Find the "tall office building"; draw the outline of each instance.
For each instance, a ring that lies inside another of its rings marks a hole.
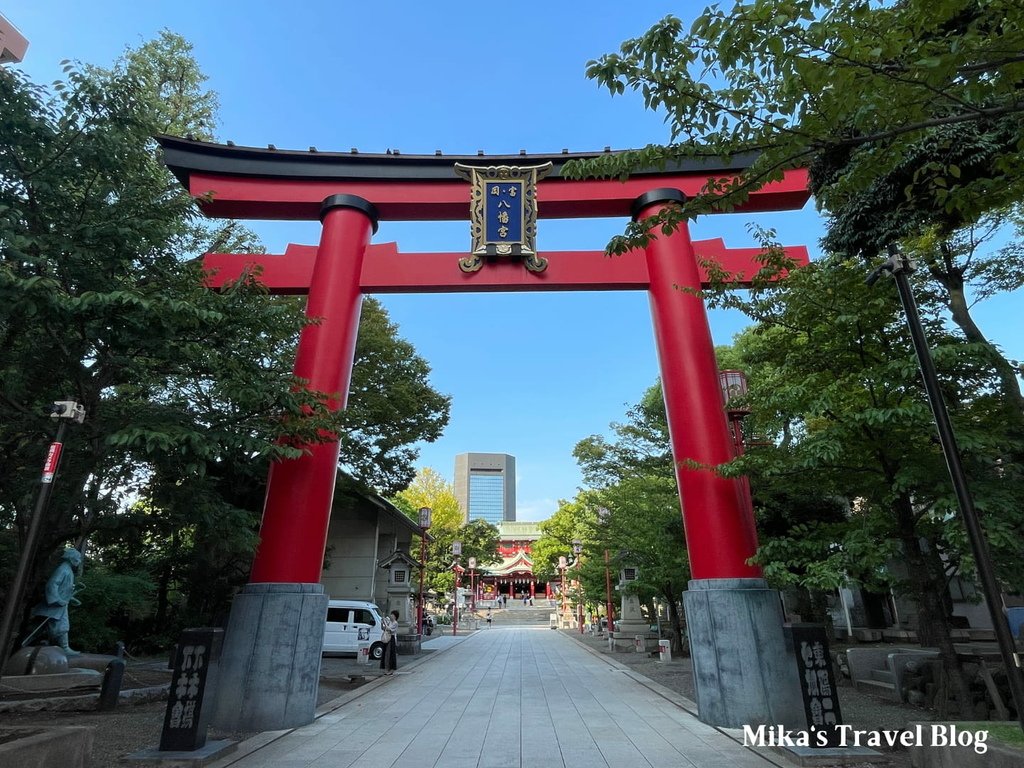
[[[515,457],[505,454],[483,453],[464,453],[456,456],[454,489],[466,522],[478,519],[483,519],[495,525],[516,520],[515,482]]]

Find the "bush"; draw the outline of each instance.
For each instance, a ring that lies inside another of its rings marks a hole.
[[[93,566],[86,571],[80,582],[85,585],[77,596],[82,605],[70,607],[70,622],[69,643],[73,649],[91,652],[111,653],[118,640],[130,640],[133,634],[132,627],[147,616],[153,609],[153,595],[155,587],[148,575],[141,573],[118,574],[110,572],[101,566]]]

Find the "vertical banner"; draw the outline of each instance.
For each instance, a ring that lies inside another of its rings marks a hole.
[[[53,442],[49,447],[41,479],[41,482],[47,484],[52,483],[59,464],[60,458],[62,451],[62,442]]]

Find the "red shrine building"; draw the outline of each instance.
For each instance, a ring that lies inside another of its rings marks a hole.
[[[481,569],[477,587],[479,600],[495,599],[500,595],[507,595],[512,599],[540,597],[548,598],[552,597],[551,586],[546,582],[537,580],[533,574],[532,546],[541,536],[539,522],[502,522],[498,526],[500,536],[498,550],[501,561]]]

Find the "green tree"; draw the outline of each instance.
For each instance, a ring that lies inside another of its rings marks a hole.
[[[690,576],[688,559],[661,383],[646,390],[639,404],[630,409],[626,422],[611,425],[616,439],[610,442],[600,436],[592,436],[579,442],[574,451],[585,481],[594,493],[587,499],[594,510],[601,508],[608,510],[603,520],[595,514],[590,521],[590,535],[585,538],[587,555],[584,561],[584,584],[594,597],[605,594],[604,551],[609,550],[614,571],[625,563],[639,568],[639,578],[633,586],[643,600],[650,602],[655,597],[666,601],[673,632],[672,645],[675,652],[683,652],[684,619],[679,599]]]
[[[945,464],[934,440],[930,413],[891,285],[867,288],[857,262],[833,257],[794,272],[785,282],[753,296],[745,305],[758,324],[740,337],[737,349],[751,378],[747,404],[752,410],[752,431],[771,436],[727,468],[726,473],[749,472],[755,488],[810,499],[847,501],[850,510],[841,516],[834,504],[821,520],[775,513],[775,535],[765,539],[757,557],[774,583],[821,589],[835,588],[849,578],[871,587],[888,577],[898,589],[913,596],[919,606],[918,634],[922,644],[939,646],[949,670],[959,670],[950,635],[950,606],[944,602],[947,578],[958,569],[970,572],[970,560]],[[1021,491],[1021,466],[1001,460],[1019,449],[1019,439],[1003,419],[998,384],[977,348],[946,332],[933,303],[923,305],[930,339],[979,505],[986,510],[985,526],[1004,580],[1019,588],[1021,573],[1014,551],[1024,533],[1024,518],[1012,496]],[[963,677],[957,674],[959,701],[968,701]]]
[[[570,561],[574,560],[573,541],[580,540],[589,543],[596,518],[596,508],[593,503],[593,494],[583,492],[571,501],[560,500],[557,509],[553,515],[538,525],[542,536],[531,546],[531,554],[534,576],[541,581],[558,582],[560,578],[558,564],[561,556]]]
[[[496,527],[482,520],[464,522],[465,515],[454,493],[452,484],[430,467],[419,469],[412,483],[395,497],[395,503],[415,520],[417,509],[430,506],[432,513],[431,540],[428,544],[425,583],[426,588],[440,596],[454,591],[452,543],[457,540],[462,542],[461,564],[466,567],[470,557],[476,557],[478,570],[499,561],[498,553],[499,533]]]
[[[418,510],[426,506],[432,510],[432,526],[452,530],[457,529],[463,522],[464,514],[455,495],[453,485],[435,470],[429,467],[419,468],[412,482],[405,488],[397,493],[393,501],[414,520],[418,519]]]
[[[671,142],[569,166],[567,174],[625,176],[639,167],[658,167],[675,160],[743,156],[751,164],[737,179],[713,180],[680,211],[667,210],[662,220],[671,227],[683,217],[736,207],[752,192],[794,168],[808,168],[817,206],[827,215],[827,251],[870,259],[890,244],[908,240],[921,257],[957,324],[971,342],[985,344],[1009,407],[1007,416],[1024,432],[1024,401],[1016,374],[1020,364],[1006,360],[986,338],[971,315],[963,287],[975,283],[978,298],[1024,286],[1024,265],[1019,248],[1006,250],[996,259],[975,258],[976,234],[989,226],[986,216],[1003,217],[1024,198],[1024,78],[1021,73],[1024,44],[1024,10],[1019,3],[912,0],[896,3],[874,3],[861,0],[738,0],[727,6],[710,5],[687,28],[671,15],[614,53],[588,63],[588,75],[615,94],[630,89],[642,92],[648,109],[664,111]],[[643,240],[656,219],[634,224],[611,245],[616,251]]]
[[[42,410],[51,401],[68,395],[86,406],[87,422],[71,432],[31,580],[37,585],[46,576],[48,556],[71,541],[83,546],[95,532],[95,562],[118,562],[124,573],[149,573],[161,616],[176,598],[210,620],[247,570],[269,461],[299,455],[297,446],[346,429],[345,447],[354,471],[370,484],[393,490],[412,477],[410,442],[436,438],[447,419],[448,401],[427,385],[428,366],[401,340],[379,304],[366,302],[350,410],[332,415],[324,405],[325,394],[305,391],[291,374],[295,340],[305,321],[299,302],[269,295],[250,277],[217,293],[205,289],[198,256],[214,247],[242,251],[258,247],[244,228],[209,223],[159,161],[152,135],[169,129],[200,134],[211,129],[215,97],[201,89],[202,79],[183,39],[166,33],[108,69],[67,67],[66,79],[47,91],[11,69],[0,69],[0,100],[6,105],[0,125],[0,463],[6,470],[0,477],[0,583],[8,583],[26,528],[50,425]],[[387,405],[377,396],[391,386],[398,395]]]
[[[896,194],[891,217],[916,213],[963,223],[1022,199],[1022,54],[1024,42],[1024,8],[1012,1],[978,2],[910,0],[894,4],[847,0],[738,0],[727,6],[710,5],[686,29],[680,20],[669,15],[643,35],[623,43],[619,52],[588,63],[587,75],[613,92],[640,91],[648,109],[664,111],[672,143],[603,157],[586,165],[585,170],[614,176],[684,158],[714,158],[752,152],[757,154],[741,179],[712,185],[690,205],[690,212],[735,205],[754,190],[794,168],[821,165],[814,191],[823,210],[838,211],[881,179],[905,173],[914,194]],[[925,141],[935,141],[937,152],[920,153]],[[971,133],[977,138],[973,143],[950,130]]]

